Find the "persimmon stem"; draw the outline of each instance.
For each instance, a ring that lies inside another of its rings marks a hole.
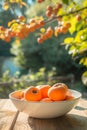
[[[77,13],[85,9],[87,9],[87,5],[86,7],[81,8],[77,10],[73,11],[70,12],[62,15],[54,16],[46,21],[45,22],[46,24],[50,22],[52,22],[61,17],[61,18],[65,16],[69,16],[69,15]]]

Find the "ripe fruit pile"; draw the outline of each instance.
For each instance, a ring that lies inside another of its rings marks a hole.
[[[85,5],[84,7],[80,8],[79,4],[77,9],[77,2],[74,3],[68,0],[65,1],[63,0],[59,2],[60,1],[53,2],[52,0],[48,0],[50,1],[50,5],[47,6],[45,11],[45,15],[36,17],[36,16],[31,19],[30,18],[28,19],[23,16],[19,16],[19,15],[15,13],[17,12],[14,7],[14,4],[21,8],[22,6],[26,6],[26,8],[28,3],[27,3],[22,0],[4,0],[4,2],[2,2],[3,6],[4,9],[7,10],[9,9],[12,10],[15,19],[12,19],[14,20],[8,22],[8,24],[6,28],[2,26],[0,26],[0,39],[10,43],[11,39],[16,38],[20,40],[21,40],[27,37],[31,33],[35,33],[33,32],[38,31],[37,35],[35,36],[38,36],[37,41],[40,45],[41,44],[46,40],[53,37],[53,36],[57,36],[56,37],[61,33],[66,34],[69,30],[70,34],[71,34],[75,32],[75,30],[77,31],[81,31],[79,30],[82,29],[86,27],[87,19],[86,6],[84,3],[86,2],[83,2],[82,6]],[[37,3],[39,4],[43,3],[42,4],[47,0],[36,0]],[[41,28],[45,28],[46,31],[43,33],[40,32]],[[53,22],[56,24],[51,26],[51,23]],[[72,16],[74,20],[74,25],[73,23]],[[48,24],[49,22],[50,24],[50,25]]]
[[[47,18],[52,17],[58,14],[59,10],[62,8],[62,5],[63,4],[59,3],[54,6],[48,6],[46,12],[46,16],[49,17]]]
[[[65,33],[63,34],[67,33],[68,29],[71,27],[71,23],[67,21],[66,20],[66,24],[62,19],[62,15],[61,17],[58,13],[63,6],[61,3],[57,3],[57,4],[49,6],[47,6],[46,12],[47,20],[42,20],[33,18],[32,20],[31,18],[28,24],[27,21],[25,17],[23,16],[18,16],[18,18],[13,20],[9,22],[8,21],[8,26],[9,27],[5,28],[2,26],[0,26],[0,39],[5,40],[3,41],[10,42],[11,40],[11,39],[16,37],[22,40],[22,39],[26,38],[29,34],[30,33],[32,33],[36,31],[37,30],[38,30],[43,27],[51,20],[51,21],[54,20],[58,21],[58,25],[54,28],[53,28],[50,26],[47,28],[45,33],[40,34],[40,35],[37,40],[38,43],[40,44],[44,42],[46,40],[50,38],[55,34],[57,37],[59,33]],[[38,3],[41,3],[45,1],[46,0],[37,0]],[[81,20],[80,16],[79,14],[77,18],[78,20],[79,21]]]
[[[42,36],[38,38],[37,41],[40,45],[43,41],[44,41],[52,37],[53,35],[53,29],[50,27],[48,27],[45,33],[41,35]]]
[[[57,83],[52,86],[52,87],[48,85],[44,85],[33,87],[35,86],[31,86],[25,90],[21,91],[20,91],[16,94],[15,92],[15,95],[13,97],[18,99],[30,101],[34,101],[45,102],[52,102],[57,101],[70,100],[74,99],[74,98],[68,88],[64,83]]]
[[[23,39],[29,35],[29,33],[32,33],[38,29],[44,26],[45,24],[45,22],[43,20],[39,19],[30,19],[29,23],[26,23],[26,20],[24,16],[20,16],[15,20],[13,20],[8,23],[8,28],[4,28],[3,26],[0,26],[0,35],[1,33],[0,38],[1,39],[7,42],[10,42],[11,38],[18,37],[16,38]]]

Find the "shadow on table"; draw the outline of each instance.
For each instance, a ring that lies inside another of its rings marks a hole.
[[[31,130],[87,130],[87,117],[82,116],[74,114],[67,114],[67,115],[55,118],[49,119],[40,119],[29,117],[29,120],[28,121],[31,128]]]
[[[86,108],[80,106],[76,106],[75,109],[77,110],[84,111],[82,110],[87,110],[87,108]]]

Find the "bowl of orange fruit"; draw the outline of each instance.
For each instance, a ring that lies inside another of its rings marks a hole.
[[[69,89],[69,88],[66,84],[62,83],[57,83],[52,86],[48,85],[32,86],[30,86],[26,89],[25,90],[21,90],[15,91],[9,94],[9,98],[10,98],[17,109],[21,112],[23,112],[27,114],[31,117],[38,118],[53,118],[64,115],[74,108],[77,104],[79,100],[81,97],[81,93],[75,90]]]

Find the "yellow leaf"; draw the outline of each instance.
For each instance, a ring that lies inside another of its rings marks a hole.
[[[27,6],[28,5],[24,2],[21,2],[22,7],[23,6]]]
[[[81,43],[81,38],[78,34],[75,38],[75,42],[79,43],[80,41]]]
[[[44,20],[44,19],[41,15],[40,17],[36,16],[35,19],[35,20],[39,21],[37,20]]]
[[[83,64],[85,66],[87,66],[87,57],[85,57],[85,60]]]
[[[82,77],[87,77],[87,71],[85,71],[82,75]]]
[[[10,3],[15,3],[15,0],[9,0]]]
[[[20,40],[18,38],[15,40],[16,44],[20,44]]]
[[[58,10],[60,11],[57,12],[57,15],[63,15],[65,13],[63,9],[62,8]]]
[[[45,28],[41,28],[40,31],[41,33],[45,33],[46,29],[45,31]]]
[[[56,29],[54,32],[55,37],[58,37],[58,31]]]
[[[69,44],[73,42],[74,42],[74,38],[70,37],[69,37],[65,39],[64,42],[65,44]]]
[[[85,57],[81,59],[79,63],[85,65],[83,66],[87,66],[87,57]]]
[[[6,1],[3,6],[4,9],[7,10],[9,9],[9,5]]]
[[[18,3],[22,2],[22,0],[9,0],[10,3]]]
[[[16,0],[16,3],[18,3],[22,2],[22,0]]]
[[[75,47],[76,46],[71,46],[69,49],[69,54],[72,54],[72,58],[73,57],[76,55],[77,51]]]
[[[82,64],[83,64],[83,63],[85,60],[86,59],[82,58],[79,63]]]
[[[79,48],[79,53],[83,53],[83,52],[87,51],[87,42],[82,42]]]
[[[14,23],[13,25],[12,23],[11,29],[15,31],[18,31],[20,29],[18,28],[19,24],[18,23]]]
[[[72,35],[76,30],[76,28],[77,20],[75,16],[74,15],[72,19],[72,17],[70,18],[71,28],[70,26],[69,31]]]
[[[9,27],[14,23],[16,23],[16,20],[15,19],[9,22],[8,23],[8,27]]]
[[[85,0],[83,3],[84,6],[87,6],[87,0]]]
[[[8,27],[10,27],[12,23],[11,21],[9,22],[8,23]]]

